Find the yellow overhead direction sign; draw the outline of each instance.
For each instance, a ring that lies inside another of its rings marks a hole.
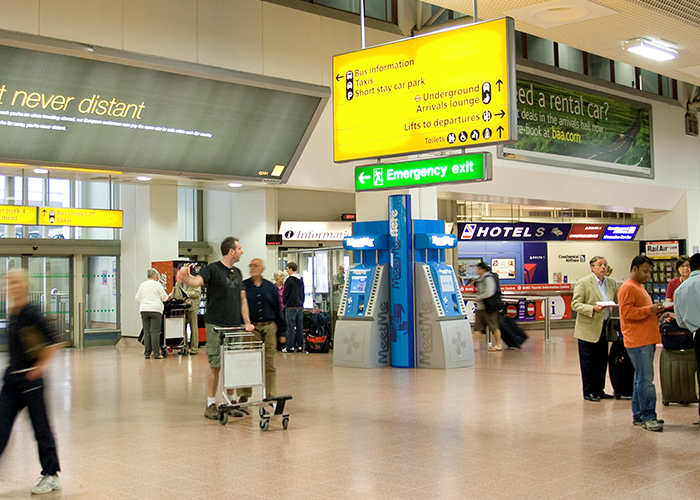
[[[0,205],[0,224],[32,225],[35,225],[37,220],[37,208],[35,207],[12,205]]]
[[[505,18],[404,40],[333,57],[334,160],[338,162],[422,152],[426,151],[510,142],[516,139],[514,24],[512,19]]]
[[[46,207],[39,207],[38,221],[38,225],[57,226],[90,227],[115,228],[121,228],[123,224],[123,214],[121,210],[106,210],[67,208]]]

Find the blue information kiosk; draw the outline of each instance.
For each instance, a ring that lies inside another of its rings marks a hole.
[[[349,271],[339,308],[334,337],[333,361],[335,366],[342,366],[362,368],[390,367],[390,329],[388,271],[388,221],[383,221],[353,223],[353,237],[346,237],[343,244],[345,249],[353,251],[353,265]]]
[[[466,318],[467,312],[459,288],[454,269],[445,263],[445,249],[457,247],[457,236],[444,233],[444,222],[439,220],[414,220],[414,250],[416,367],[423,368],[449,369],[474,365],[474,353],[471,326]]]

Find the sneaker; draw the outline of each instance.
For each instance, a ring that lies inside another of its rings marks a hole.
[[[285,347],[280,351],[283,353],[285,353],[294,352],[293,347],[291,350],[286,347]]]
[[[239,410],[235,409],[233,409],[229,411],[229,415],[232,417],[238,418],[244,416],[244,413]]]
[[[197,350],[194,350],[190,349],[189,354],[192,355],[197,355]]]
[[[210,404],[206,409],[204,416],[209,419],[218,420],[219,418],[219,412],[217,408],[216,404]]]
[[[644,421],[635,419],[634,421],[633,419],[633,425],[636,426],[642,426]],[[657,422],[662,425],[665,424],[665,421],[661,419],[657,419]]]
[[[303,352],[303,347],[297,347],[296,352]]]
[[[52,491],[57,490],[61,488],[61,481],[57,475],[45,475],[40,479],[39,483],[30,490],[30,494],[41,494],[48,493]]]
[[[163,356],[154,356],[154,359],[163,359]]]
[[[653,419],[642,422],[642,427],[647,430],[652,431],[656,431],[656,432],[664,430],[663,429],[663,424],[659,421],[656,419]]]
[[[240,396],[238,399],[238,403],[243,404],[243,403],[247,403],[248,399],[248,396]]]

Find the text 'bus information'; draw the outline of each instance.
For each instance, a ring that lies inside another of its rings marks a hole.
[[[334,160],[338,162],[367,158],[375,158],[435,150],[512,142],[516,138],[516,114],[513,42],[514,38],[513,19],[505,18],[414,38],[333,57],[334,84]]]

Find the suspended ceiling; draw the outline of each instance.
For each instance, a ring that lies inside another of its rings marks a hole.
[[[546,39],[560,43],[604,57],[625,63],[700,86],[700,0],[601,0],[594,2],[583,0],[560,0],[552,2],[533,0],[477,0],[477,16],[479,20],[491,19],[509,15],[516,19],[516,29]],[[674,60],[665,62],[656,62],[622,50],[622,41],[640,37],[649,37],[666,41],[678,47],[679,56]],[[473,14],[473,0],[431,0],[429,3],[469,15]]]

